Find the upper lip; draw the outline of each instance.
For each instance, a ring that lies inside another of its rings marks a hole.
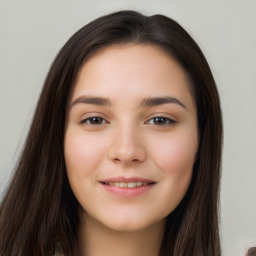
[[[117,182],[122,183],[139,182],[151,183],[155,183],[155,181],[148,179],[137,177],[124,177],[118,176],[120,177],[115,177],[109,178],[102,180],[99,181],[102,183],[108,183],[112,182],[113,183]]]

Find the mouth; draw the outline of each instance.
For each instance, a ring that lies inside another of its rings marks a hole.
[[[117,187],[124,188],[134,188],[144,186],[152,185],[155,183],[153,182],[149,182],[151,183],[139,181],[137,182],[100,182],[105,185]]]
[[[99,182],[107,192],[109,192],[118,196],[126,197],[130,197],[137,196],[143,194],[151,189],[156,183],[155,181],[150,180],[142,178],[130,177],[132,178],[119,177],[115,177],[117,178],[112,178],[104,180]]]

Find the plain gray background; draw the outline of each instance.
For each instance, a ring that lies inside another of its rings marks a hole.
[[[138,0],[105,0],[84,1],[58,0],[52,1],[0,0],[0,144],[0,194],[4,190],[21,149],[27,133],[34,109],[46,74],[55,55],[71,35],[84,25],[96,17],[115,11],[126,9],[134,9],[148,15],[159,13],[166,15],[176,20],[191,34],[201,47],[211,67],[219,89],[223,110],[225,139],[224,144],[222,185],[221,192],[221,237],[224,256],[243,256],[248,246],[256,246],[256,108],[256,77],[255,72],[256,48],[256,0],[250,0]]]

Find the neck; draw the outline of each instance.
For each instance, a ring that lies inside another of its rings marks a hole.
[[[99,256],[97,255],[106,256],[121,256],[158,256],[164,231],[165,221],[160,222],[152,225],[142,230],[125,232],[121,231],[116,231],[109,228],[105,226],[89,216],[85,216],[87,217],[82,218],[81,228],[79,232],[79,240],[81,255],[86,256]]]

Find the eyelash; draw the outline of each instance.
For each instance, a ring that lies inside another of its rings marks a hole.
[[[87,118],[81,121],[80,123],[83,124],[87,124],[93,126],[99,126],[107,123],[107,122],[104,118],[97,116],[94,116]],[[92,124],[93,121],[94,123],[95,119],[97,119],[102,121],[105,123],[96,124]]]
[[[150,119],[147,122],[146,120],[146,124],[150,124],[160,126],[164,126],[174,124],[176,123],[176,121],[170,118],[169,118],[162,116],[157,116],[155,117],[154,117]],[[159,122],[161,120],[165,122],[161,124],[157,124],[154,122]],[[155,123],[150,123],[152,121]]]
[[[164,126],[174,124],[176,123],[176,121],[170,118],[169,118],[162,116],[157,116],[155,117],[154,117],[145,122],[145,124],[150,124],[160,126]],[[87,124],[93,126],[98,126],[103,125],[108,123],[104,118],[97,116],[94,116],[87,118],[81,121],[80,123],[83,124]],[[158,124],[154,123],[157,122],[161,122],[159,121],[164,121],[164,123]],[[91,122],[95,122],[100,121],[100,123],[94,123],[94,124]],[[150,122],[153,121],[153,123]]]

